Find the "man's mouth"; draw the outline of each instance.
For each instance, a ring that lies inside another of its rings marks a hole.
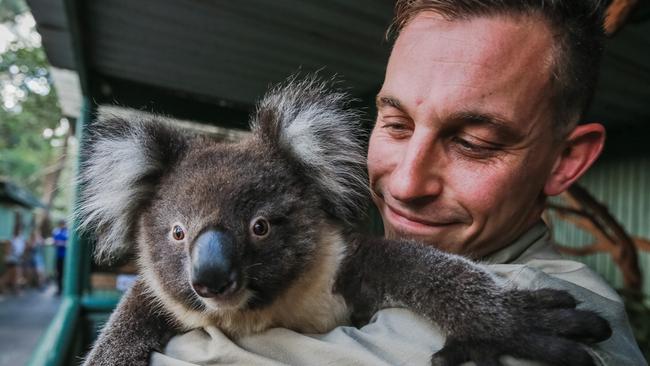
[[[387,204],[385,204],[385,213],[387,220],[391,223],[394,228],[403,228],[404,231],[417,233],[421,231],[445,227],[455,224],[456,222],[448,220],[436,220],[426,219]]]
[[[433,208],[433,203],[427,206],[426,210],[412,210],[405,208],[389,196],[387,196],[380,190],[373,189],[371,192],[377,207],[381,209],[386,231],[386,235],[401,237],[409,237],[422,240],[428,242],[432,240],[437,241],[448,235],[450,230],[460,224],[470,224],[471,222],[461,209],[454,209],[446,207],[439,202]]]
[[[447,226],[453,224],[453,221],[443,220],[436,220],[426,219],[413,214],[390,205],[386,204],[386,206],[391,215],[398,219],[400,221],[406,221],[412,224],[430,226]]]

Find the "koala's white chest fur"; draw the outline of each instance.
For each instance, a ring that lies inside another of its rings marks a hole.
[[[325,230],[319,244],[314,265],[302,274],[289,289],[270,305],[260,310],[246,310],[212,309],[204,311],[192,310],[167,295],[153,271],[144,266],[143,275],[146,283],[151,286],[154,294],[160,301],[162,306],[173,314],[175,319],[187,330],[209,325],[216,325],[225,333],[232,337],[238,337],[253,333],[257,333],[273,327],[282,327],[305,333],[323,333],[348,322],[350,312],[342,296],[332,292],[339,267],[345,254],[346,244],[338,229]]]

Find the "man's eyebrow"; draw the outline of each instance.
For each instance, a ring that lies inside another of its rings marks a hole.
[[[451,115],[449,119],[452,120],[471,124],[484,126],[491,129],[502,139],[507,142],[519,141],[524,135],[514,127],[515,123],[498,114],[474,111],[462,111]]]
[[[400,110],[404,110],[403,109],[400,102],[397,98],[390,96],[381,95],[377,95],[376,100],[376,106],[378,109],[387,106],[393,107]]]

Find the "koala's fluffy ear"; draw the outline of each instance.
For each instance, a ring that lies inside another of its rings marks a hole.
[[[273,89],[259,102],[251,124],[254,135],[287,153],[294,162],[305,168],[306,177],[314,181],[328,205],[326,209],[336,217],[348,223],[354,223],[362,217],[369,197],[368,193],[365,162],[365,151],[362,137],[363,133],[360,122],[360,114],[350,108],[349,104],[352,99],[347,93],[334,90],[331,82],[319,81],[316,76],[312,76],[298,81],[295,76]]]
[[[143,207],[152,197],[157,185],[165,171],[184,153],[188,145],[187,137],[172,127],[153,121],[140,120],[129,121],[113,116],[103,117],[89,127],[89,135],[83,147],[83,162],[80,168],[79,182],[80,195],[75,214],[80,231],[95,233],[97,238],[95,253],[96,260],[101,263],[109,263],[132,250],[135,242],[135,227],[138,223],[137,216]]]

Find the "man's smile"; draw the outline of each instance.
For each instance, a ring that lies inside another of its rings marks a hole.
[[[395,220],[408,225],[419,226],[446,226],[450,225],[454,223],[453,221],[434,221],[422,218],[416,215],[390,205],[386,203],[387,213]]]
[[[380,193],[373,192],[375,197],[375,201],[380,208],[384,219],[384,223],[393,233],[408,237],[425,237],[428,239],[432,239],[455,226],[470,221],[458,214],[450,213],[442,215],[447,210],[441,209],[428,214],[417,213],[407,208],[403,208],[398,202],[393,202],[390,198],[386,199],[384,195]]]

